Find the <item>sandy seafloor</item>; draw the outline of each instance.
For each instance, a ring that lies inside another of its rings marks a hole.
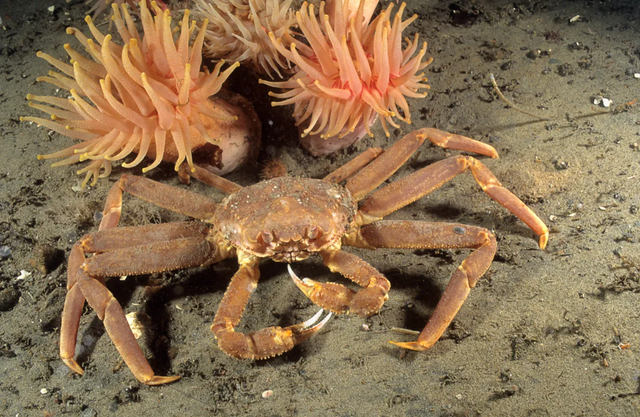
[[[355,251],[391,279],[390,299],[380,313],[366,320],[356,317],[334,317],[318,335],[283,356],[264,361],[238,361],[220,352],[209,327],[225,288],[237,265],[233,260],[205,268],[109,281],[109,286],[128,311],[144,312],[150,317],[152,334],[142,341],[158,375],[182,374],[180,382],[158,387],[141,386],[125,366],[95,314],[87,308],[81,323],[78,360],[87,371],[83,377],[71,373],[58,358],[59,321],[65,294],[66,258],[74,241],[95,229],[108,187],[127,169],[116,167],[112,176],[83,192],[74,191],[80,180],[75,167],[52,168],[35,156],[67,147],[73,140],[18,120],[20,116],[39,113],[27,106],[26,94],[50,94],[54,88],[34,82],[52,68],[35,54],[39,49],[64,60],[63,43],[78,44],[64,29],[70,25],[84,28],[85,4],[58,0],[2,3],[0,39],[0,257],[0,416],[235,416],[640,416],[640,149],[640,104],[622,106],[640,96],[640,34],[640,5],[635,1],[494,1],[490,2],[408,1],[407,11],[420,16],[406,31],[428,41],[433,63],[427,72],[432,88],[426,99],[411,100],[413,126],[403,125],[387,140],[378,124],[375,136],[329,158],[313,158],[299,147],[289,108],[271,108],[266,92],[248,72],[239,70],[228,85],[254,102],[263,123],[264,142],[258,163],[228,176],[244,186],[259,181],[260,165],[277,156],[293,174],[320,178],[369,146],[386,147],[412,129],[428,126],[466,135],[494,145],[502,159],[482,159],[498,178],[546,221],[552,231],[548,249],[538,250],[534,233],[483,193],[468,172],[388,218],[458,222],[486,227],[497,233],[499,254],[440,341],[426,353],[403,352],[386,341],[412,339],[390,331],[393,326],[419,330],[428,319],[451,274],[469,251],[424,251],[402,250]],[[240,330],[291,324],[312,316],[317,310],[292,283],[283,264],[264,261],[261,282],[248,307]],[[125,202],[123,224],[132,225],[181,219],[129,197]],[[396,176],[402,176],[455,153],[427,145]],[[506,95],[523,108],[552,119],[542,122],[508,108],[493,92],[489,77],[492,72]],[[294,265],[298,275],[335,280],[317,258]],[[150,177],[182,188],[169,164],[151,172]],[[190,188],[218,200],[223,194],[195,182]],[[609,110],[592,104],[594,95],[613,100]]]

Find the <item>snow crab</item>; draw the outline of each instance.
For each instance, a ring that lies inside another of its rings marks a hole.
[[[237,257],[239,265],[218,308],[211,328],[222,351],[235,358],[263,359],[282,354],[307,339],[322,328],[329,316],[318,322],[323,310],[311,319],[288,327],[271,327],[245,334],[235,330],[259,278],[259,261],[264,258],[290,263],[318,254],[329,269],[346,277],[360,287],[357,291],[337,283],[321,283],[292,276],[295,283],[315,304],[333,313],[366,316],[376,313],[388,298],[390,283],[375,267],[341,248],[346,245],[370,249],[385,248],[467,248],[473,250],[454,272],[433,314],[415,342],[391,342],[400,347],[420,351],[428,349],[440,338],[478,280],[489,267],[496,251],[496,240],[492,232],[482,227],[419,221],[384,221],[383,217],[419,199],[468,169],[486,194],[517,216],[539,236],[539,247],[544,249],[548,239],[548,229],[539,217],[511,192],[505,189],[485,165],[471,156],[457,155],[432,164],[374,191],[412,156],[426,139],[443,148],[463,150],[497,158],[495,148],[469,138],[432,129],[420,129],[407,135],[385,151],[378,148],[369,149],[322,179],[280,177],[243,187],[200,168],[193,172],[182,170],[182,177],[186,182],[192,176],[229,194],[219,203],[201,195],[140,177],[124,175],[109,190],[99,231],[86,235],[75,244],[69,256],[67,294],[62,319],[60,346],[60,357],[74,372],[84,373],[74,357],[79,322],[85,300],[97,313],[123,359],[139,381],[151,385],[173,382],[181,376],[156,376],[133,335],[121,306],[105,285],[105,277],[150,273],[213,264],[226,258]],[[118,227],[125,192],[157,205],[203,221]]]

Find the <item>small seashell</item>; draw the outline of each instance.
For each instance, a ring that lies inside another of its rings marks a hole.
[[[129,325],[135,338],[138,339],[144,335],[147,329],[151,319],[147,314],[138,312],[131,312],[126,315],[126,318]]]

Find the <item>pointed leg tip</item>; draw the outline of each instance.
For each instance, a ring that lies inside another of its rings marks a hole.
[[[62,361],[74,372],[80,375],[84,375],[84,371],[76,361],[72,358],[63,358]]]
[[[180,379],[181,377],[180,375],[170,376],[166,377],[158,376],[154,376],[149,379],[145,381],[140,381],[147,385],[159,385],[168,384],[176,381]]]
[[[539,236],[539,245],[540,249],[544,250],[546,248],[548,241],[549,237],[549,233],[547,232]]]
[[[430,347],[422,345],[418,342],[400,342],[390,341],[388,342],[401,348],[402,348],[415,351],[424,351],[428,349]]]

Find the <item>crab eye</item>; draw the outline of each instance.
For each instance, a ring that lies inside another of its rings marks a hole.
[[[315,239],[320,235],[322,234],[321,230],[316,226],[315,225],[310,227],[307,230],[307,235],[309,239]]]
[[[261,233],[262,239],[265,243],[269,244],[273,241],[273,237],[272,233],[266,230]]]

